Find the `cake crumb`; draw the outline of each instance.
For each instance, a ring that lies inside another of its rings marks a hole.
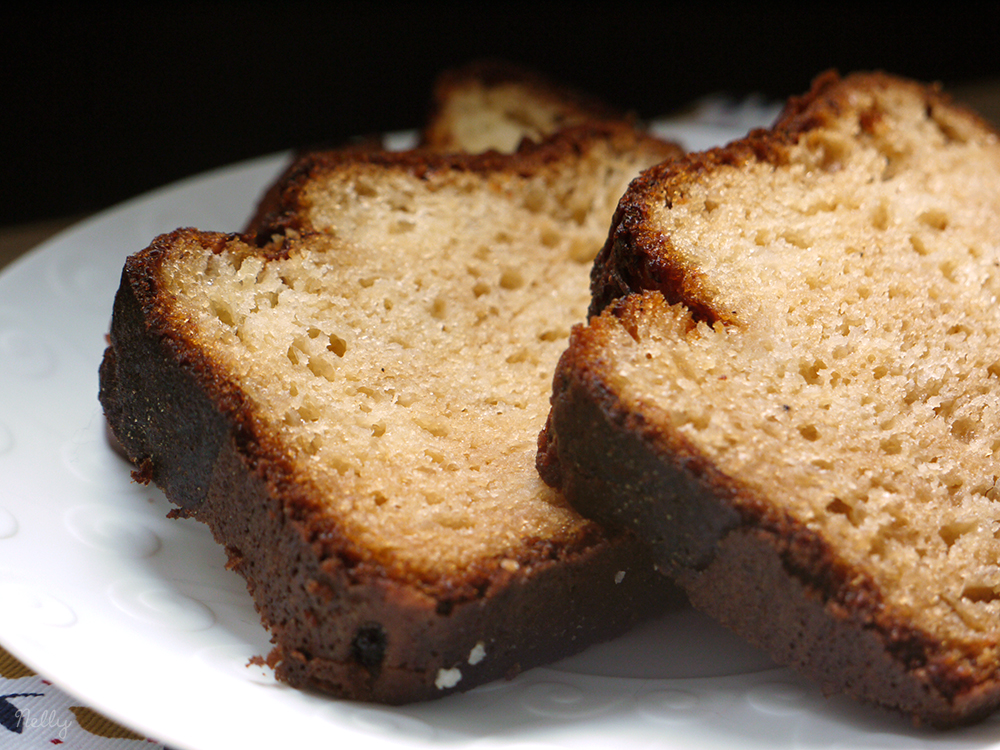
[[[435,682],[436,689],[442,690],[454,687],[462,678],[462,674],[458,668],[446,669],[442,668],[438,670]]]
[[[520,567],[519,563],[515,560],[507,558],[508,559],[503,559],[500,563],[500,567],[504,570],[508,572],[516,572]]]
[[[468,659],[468,663],[471,665],[475,665],[481,662],[486,656],[485,644],[481,641],[479,641],[470,652]]]
[[[616,574],[614,579],[616,584],[620,584],[626,575],[625,571],[618,571]]]

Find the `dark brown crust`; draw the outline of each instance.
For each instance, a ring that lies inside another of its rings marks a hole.
[[[758,131],[731,145],[650,169],[637,179],[621,202],[608,241],[597,260],[592,278],[593,303],[591,325],[576,330],[555,374],[551,415],[539,441],[538,467],[545,481],[562,490],[577,510],[608,525],[621,525],[653,543],[660,564],[683,586],[694,604],[785,662],[816,678],[830,692],[843,691],[860,699],[910,716],[916,721],[943,727],[980,720],[1000,705],[1000,681],[996,664],[979,664],[976,655],[945,644],[887,606],[873,580],[851,569],[823,539],[734,480],[725,476],[667,425],[651,424],[619,402],[611,386],[602,340],[604,326],[620,325],[634,331],[645,306],[682,303],[693,321],[733,323],[737,313],[714,306],[696,270],[672,258],[669,239],[652,228],[647,209],[649,203],[683,201],[687,186],[706,172],[755,160],[780,166],[786,159],[788,146],[845,109],[851,87],[908,86],[924,95],[928,111],[951,105],[938,90],[877,73],[843,79],[831,73],[820,77],[807,95],[791,101],[772,131]],[[862,113],[862,129],[878,128],[878,112]]]
[[[684,200],[690,185],[701,175],[723,167],[739,167],[750,162],[768,163],[778,167],[787,161],[788,148],[799,140],[803,134],[823,126],[852,107],[849,98],[853,90],[907,87],[923,98],[929,111],[944,107],[967,118],[985,133],[993,129],[971,111],[955,104],[935,86],[926,86],[882,73],[858,74],[842,79],[832,70],[817,77],[808,93],[790,100],[770,130],[754,130],[744,138],[724,146],[703,152],[691,153],[680,159],[662,163],[645,171],[634,182],[618,206],[606,244],[596,258],[592,274],[592,300],[590,315],[597,315],[614,300],[636,291],[659,290],[670,303],[682,302],[691,309],[697,320],[733,322],[732,311],[717,309],[702,288],[698,270],[685,266],[668,250],[669,240],[656,232],[649,220],[649,207],[653,202],[669,206]],[[861,113],[863,127],[871,129],[877,113]]]
[[[635,179],[616,210],[608,240],[596,258],[592,273],[592,300],[590,315],[596,315],[613,301],[632,292],[650,289],[661,291],[670,303],[683,302],[691,308],[697,319],[730,321],[730,312],[715,309],[710,298],[703,292],[698,270],[682,265],[666,248],[670,241],[654,229],[649,218],[649,203],[657,202],[668,206],[685,199],[687,186],[701,174],[723,166],[738,167],[753,160],[780,165],[785,159],[785,145],[766,131],[752,131],[747,137],[724,148],[689,154],[677,160],[662,163],[647,170]]]
[[[221,249],[232,237],[178,229],[127,261],[116,299],[110,341],[101,369],[100,399],[113,432],[138,469],[137,478],[158,483],[183,514],[205,521],[229,555],[231,567],[244,576],[265,625],[271,630],[274,650],[269,658],[281,680],[346,698],[397,703],[435,698],[569,655],[591,643],[619,635],[640,619],[663,610],[677,595],[661,586],[650,558],[626,535],[604,535],[595,528],[577,539],[526,544],[518,555],[522,567],[514,573],[486,565],[450,580],[427,581],[398,576],[342,536],[283,456],[280,440],[264,431],[237,388],[220,375],[208,355],[187,342],[187,332],[169,317],[169,301],[158,285],[158,265],[176,243],[192,240]],[[434,686],[438,670],[458,667],[463,677],[453,689]],[[467,663],[471,649],[481,640],[487,657],[474,666]],[[616,584],[616,572],[629,573]]]
[[[289,230],[301,233],[317,230],[309,221],[309,206],[304,195],[312,183],[323,174],[346,169],[361,169],[373,164],[382,169],[403,171],[428,181],[450,172],[467,172],[495,177],[500,175],[529,176],[566,163],[601,145],[609,144],[618,149],[639,151],[664,161],[678,158],[683,152],[678,145],[642,133],[621,123],[590,123],[565,129],[536,144],[527,144],[516,154],[489,152],[478,154],[442,153],[420,150],[393,152],[379,150],[341,149],[305,153],[295,159],[269,189],[244,231],[261,243],[267,243],[274,234],[281,234]]]
[[[606,361],[601,357],[603,328],[612,318],[642,315],[642,306],[664,302],[654,293],[625,299],[586,327],[578,327],[555,375],[552,413],[540,440],[539,468],[545,480],[561,489],[580,512],[609,526],[629,529],[651,544],[661,569],[680,583],[695,606],[767,651],[779,662],[793,666],[819,681],[828,692],[841,692],[941,727],[980,720],[1000,704],[1000,690],[994,669],[976,669],[974,656],[952,651],[885,605],[875,584],[841,561],[823,539],[733,479],[722,474],[679,435],[622,405],[607,384]]]
[[[565,112],[568,126],[586,120],[617,122],[634,125],[634,117],[613,107],[609,104],[590,94],[556,82],[531,69],[507,61],[495,59],[474,60],[461,67],[443,72],[435,82],[430,110],[421,138],[422,146],[436,150],[453,149],[454,141],[449,120],[444,114],[447,103],[458,93],[470,87],[492,88],[506,84],[518,84],[535,100],[555,105]]]

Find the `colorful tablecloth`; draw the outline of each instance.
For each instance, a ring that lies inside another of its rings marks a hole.
[[[37,674],[0,648],[0,750],[137,750],[171,750],[160,742],[143,736],[108,719],[54,686],[52,682]]]

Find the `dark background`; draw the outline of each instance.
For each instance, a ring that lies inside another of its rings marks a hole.
[[[804,7],[761,4],[665,3],[502,4],[262,3],[95,5],[21,7],[6,30],[0,53],[4,100],[5,158],[0,160],[5,196],[0,202],[0,226],[94,211],[175,179],[248,157],[320,142],[332,143],[360,134],[420,126],[436,72],[480,56],[502,57],[528,65],[647,117],[669,113],[708,93],[759,93],[778,99],[804,91],[815,74],[831,66],[844,71],[877,68],[924,80],[936,80],[965,94],[982,81],[1000,78],[1000,3],[947,8],[915,3],[885,12],[875,3]]]

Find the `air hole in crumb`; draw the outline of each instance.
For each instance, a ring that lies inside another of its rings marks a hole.
[[[544,188],[537,184],[533,184],[525,191],[523,199],[523,204],[526,209],[533,213],[538,213],[542,211],[545,206],[546,198],[546,192]]]
[[[454,530],[462,530],[475,528],[475,524],[468,516],[444,516],[437,519],[438,524],[446,528]]]
[[[377,195],[377,191],[374,185],[370,181],[360,177],[355,183],[354,187],[356,195],[363,196],[372,197]]]
[[[962,598],[972,602],[987,603],[1000,599],[1000,595],[991,587],[983,585],[966,585],[962,592]]]
[[[910,235],[909,242],[913,250],[922,256],[926,256],[930,252],[924,240],[918,235]]]
[[[897,455],[901,453],[903,448],[902,443],[902,437],[898,434],[894,434],[880,441],[880,449],[888,455]]]
[[[569,256],[575,262],[583,264],[592,262],[596,256],[599,249],[599,245],[579,238],[574,238],[570,243]]]
[[[936,230],[941,231],[945,230],[948,226],[949,222],[948,214],[944,211],[939,209],[930,209],[922,213],[918,216],[918,220],[922,223]]]
[[[445,317],[446,307],[446,303],[444,297],[438,296],[433,301],[430,312],[433,318],[439,320],[443,319]]]
[[[957,281],[957,265],[953,259],[940,263],[939,268],[942,274],[949,282],[954,283]]]
[[[414,393],[402,393],[397,396],[396,403],[399,405],[407,408],[411,406],[419,400],[419,396]]]
[[[839,498],[835,498],[827,504],[826,509],[828,512],[845,516],[850,520],[854,509],[849,505]]]
[[[555,247],[560,241],[561,237],[558,231],[551,227],[545,227],[540,234],[540,240],[543,245],[547,247]]]
[[[262,309],[266,307],[273,309],[278,305],[278,294],[275,292],[258,292],[255,298],[255,304],[258,310]]]
[[[968,417],[962,417],[955,420],[952,424],[950,430],[953,435],[959,440],[963,442],[970,442],[975,435],[976,421]]]
[[[417,419],[415,421],[418,426],[432,435],[436,437],[443,437],[447,436],[449,432],[447,424],[443,421],[433,421],[429,419]]]
[[[333,383],[336,378],[336,368],[327,358],[315,356],[309,358],[307,366],[310,371],[317,377],[321,377]]]
[[[967,522],[954,522],[943,526],[939,531],[939,535],[948,547],[952,547],[961,536],[975,529],[975,524]]]
[[[811,243],[805,235],[799,232],[792,230],[788,230],[781,235],[781,239],[798,248],[803,249],[808,249],[811,245]]]
[[[968,140],[967,136],[957,128],[955,124],[947,119],[947,113],[943,110],[935,108],[931,113],[931,118],[941,132],[947,140],[960,144],[965,144]]]
[[[502,289],[512,290],[520,288],[524,283],[524,278],[520,271],[516,269],[505,269],[501,274],[499,282]]]
[[[850,145],[847,140],[832,133],[818,131],[810,140],[809,146],[818,150],[820,155],[819,162],[820,168],[827,172],[837,171],[847,159],[850,153]]]
[[[815,425],[810,424],[808,425],[800,426],[799,431],[803,438],[810,442],[819,440],[820,434]]]
[[[816,360],[811,363],[802,363],[799,369],[799,373],[807,383],[814,385],[819,383],[821,379],[819,374],[821,370],[826,369],[827,365],[821,360]]]
[[[472,290],[475,297],[481,297],[489,292],[489,286],[485,282],[479,281],[473,286]]]
[[[329,342],[327,349],[339,357],[343,357],[347,350],[347,342],[343,339],[332,333],[329,337]]]
[[[313,456],[318,454],[321,448],[322,443],[319,437],[315,436],[311,438],[301,438],[299,442],[303,450],[307,455],[311,455]]]
[[[883,537],[879,536],[872,539],[869,548],[869,554],[875,557],[881,557],[885,554],[886,548],[886,541]]]
[[[413,220],[401,219],[390,224],[388,229],[390,234],[403,234],[411,231],[416,228],[416,224]]]
[[[373,437],[380,437],[384,435],[386,431],[386,427],[385,423],[380,421],[376,423],[371,426]]]
[[[537,337],[540,341],[550,342],[554,341],[558,341],[566,337],[563,333],[557,330],[547,330],[539,333]]]
[[[878,230],[885,230],[889,226],[890,220],[890,215],[887,204],[883,202],[876,207],[872,213],[871,218],[871,223],[874,228]]]
[[[883,143],[881,149],[886,158],[886,162],[881,175],[881,180],[884,182],[893,179],[901,170],[907,162],[907,154],[887,144]]]
[[[236,326],[235,316],[230,306],[225,302],[218,300],[211,300],[211,307],[212,311],[221,322],[226,325],[232,327]]]

